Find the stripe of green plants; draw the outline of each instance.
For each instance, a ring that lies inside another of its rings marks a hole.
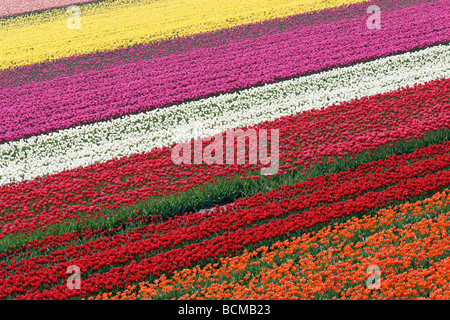
[[[260,193],[265,193],[283,185],[290,185],[304,181],[308,178],[326,174],[342,172],[352,167],[356,167],[367,162],[381,160],[394,154],[399,155],[412,152],[419,148],[448,141],[450,137],[450,129],[425,132],[423,139],[412,139],[404,141],[392,142],[393,147],[386,145],[369,152],[365,152],[354,155],[355,159],[351,160],[351,155],[343,156],[340,161],[337,156],[333,156],[334,160],[332,164],[327,165],[328,157],[322,157],[324,164],[315,164],[313,169],[309,171],[293,170],[284,174],[268,177],[262,176],[258,179],[241,180],[237,177],[227,181],[226,176],[216,178],[216,182],[200,185],[196,188],[174,194],[170,194],[165,197],[151,197],[129,206],[112,209],[102,208],[102,212],[91,216],[86,215],[81,217],[84,221],[73,219],[64,220],[64,223],[53,225],[44,231],[31,231],[28,236],[22,233],[6,235],[0,242],[0,253],[7,253],[21,247],[31,240],[38,240],[51,235],[61,235],[65,233],[71,233],[77,230],[81,233],[84,226],[88,229],[96,230],[100,228],[106,232],[112,228],[116,229],[121,225],[125,232],[130,224],[126,222],[130,216],[134,221],[140,214],[145,222],[153,216],[161,215],[164,221],[176,215],[180,215],[191,211],[195,212],[204,209],[233,202],[242,197],[250,197]],[[241,176],[261,175],[259,171],[251,171]],[[106,220],[102,217],[109,216]],[[280,161],[280,166],[284,165]]]

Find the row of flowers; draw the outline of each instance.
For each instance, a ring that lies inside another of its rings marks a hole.
[[[380,210],[376,215],[356,218],[337,224],[327,226],[314,232],[309,232],[301,236],[250,251],[244,250],[244,254],[234,257],[221,258],[216,264],[210,263],[203,267],[198,266],[180,271],[175,271],[171,277],[161,276],[152,283],[143,282],[115,294],[111,292],[99,295],[90,299],[215,299],[400,299],[426,298],[431,299],[450,299],[450,260],[447,253],[450,249],[448,234],[450,223],[450,189],[425,200]],[[369,278],[372,274],[367,272],[371,266],[379,269],[378,279],[372,283]]]
[[[254,39],[240,39],[229,45],[191,51],[119,66],[115,68],[97,72],[93,71],[61,79],[36,83],[16,88],[5,88],[0,93],[0,142],[10,141],[74,126],[113,118],[176,104],[192,99],[197,99],[284,79],[393,54],[449,41],[450,22],[446,20],[446,13],[450,8],[446,0],[383,13],[383,31],[367,29],[365,18],[349,19],[317,26],[289,29]]]
[[[10,233],[36,230],[45,230],[55,223],[59,224],[69,218],[86,220],[86,214],[97,216],[105,209],[113,209],[131,205],[156,196],[162,197],[217,182],[219,177],[230,179],[262,169],[263,165],[236,164],[228,165],[174,165],[171,158],[172,148],[164,147],[148,153],[138,154],[60,173],[42,178],[5,185],[0,188],[0,225],[3,229],[1,236]],[[328,165],[333,162],[333,158],[323,161],[325,157],[353,156],[365,152],[369,156],[373,150],[385,146],[395,147],[399,140],[422,139],[425,133],[450,128],[450,117],[447,93],[450,87],[450,79],[443,79],[393,92],[364,98],[354,101],[285,117],[258,125],[254,129],[280,129],[280,169],[277,176],[301,169],[310,171],[315,166]],[[203,140],[203,145],[209,144],[207,140]],[[254,179],[250,175],[246,179]]]
[[[23,299],[58,299],[95,294],[102,290],[110,291],[114,288],[123,288],[149,276],[158,277],[163,273],[171,274],[175,270],[210,258],[215,259],[242,251],[248,245],[256,245],[261,242],[298,231],[303,231],[314,226],[340,217],[365,213],[395,202],[437,191],[450,183],[450,165],[449,142],[420,149],[410,154],[391,156],[386,159],[362,165],[346,172],[317,177],[295,185],[281,187],[268,193],[241,199],[231,206],[216,209],[205,215],[194,214],[194,221],[192,225],[180,227],[179,222],[190,220],[190,213],[166,223],[166,229],[162,232],[151,224],[146,227],[148,235],[140,234],[133,236],[129,233],[118,237],[100,238],[77,248],[69,247],[38,258],[23,258],[17,262],[12,260],[1,268],[5,270],[0,283],[0,290],[3,298],[8,297]],[[66,270],[71,265],[77,265],[83,274],[81,290],[68,289],[65,281],[67,277]],[[107,242],[114,243],[112,249],[108,248]]]
[[[217,134],[229,128],[244,127],[311,109],[391,91],[404,87],[437,79],[450,77],[450,60],[449,45],[439,45],[415,52],[387,57],[349,67],[336,69],[260,87],[255,87],[236,93],[231,93],[166,108],[159,109],[102,122],[72,128],[8,143],[0,144],[0,184],[6,184],[14,181],[31,180],[37,177],[85,166],[166,146],[189,139]]]
[[[174,1],[165,0],[157,2],[147,0],[143,1],[134,1],[104,2],[83,5],[81,30],[69,30],[65,22],[68,17],[66,10],[55,9],[34,14],[30,17],[20,16],[5,20],[0,31],[0,38],[4,40],[0,49],[0,69],[52,60],[64,57],[120,48],[221,29],[276,18],[347,4],[362,2],[362,0],[329,0],[321,2],[310,0],[295,2],[288,0],[248,0],[244,3],[238,0],[233,0],[217,3],[210,0]],[[20,30],[26,23],[28,28]]]

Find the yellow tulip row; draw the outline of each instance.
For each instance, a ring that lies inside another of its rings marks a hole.
[[[79,6],[81,13],[77,18],[75,11],[68,12],[67,7],[0,19],[0,70],[16,66],[32,64],[71,56],[116,49],[200,33],[276,18],[364,1],[363,0],[245,0],[141,0],[123,0],[112,2],[89,3]],[[79,18],[80,29],[69,28],[67,21],[75,21]]]

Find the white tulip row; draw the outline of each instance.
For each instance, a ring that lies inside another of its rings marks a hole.
[[[196,101],[98,123],[80,126],[52,133],[33,137],[0,145],[0,186],[15,181],[30,180],[37,177],[137,153],[150,151],[154,148],[194,138],[214,135],[227,129],[251,125],[307,110],[376,94],[393,91],[399,88],[450,76],[450,45],[440,45],[415,52],[392,56],[348,67],[335,69],[274,84],[267,85]]]

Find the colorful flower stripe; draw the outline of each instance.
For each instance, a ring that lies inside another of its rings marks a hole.
[[[0,17],[9,16],[31,12],[35,11],[39,11],[59,7],[90,2],[99,1],[97,0],[35,0],[3,0],[0,9]]]
[[[7,88],[0,92],[0,108],[2,112],[0,119],[0,141],[9,141],[85,123],[94,122],[179,103],[189,99],[195,99],[282,79],[404,51],[450,40],[450,21],[446,16],[450,5],[445,0],[385,13],[383,20],[386,25],[380,33],[367,28],[364,19],[351,19],[323,26],[309,27],[238,42],[232,46],[218,47],[213,50],[197,50],[181,55],[174,55],[146,61],[135,65],[120,66],[107,72],[96,72],[42,83],[38,83],[18,88]],[[370,42],[370,51],[365,47]]]
[[[220,264],[209,264],[202,268],[198,267],[177,271],[169,278],[163,275],[152,283],[145,282],[140,283],[138,293],[132,293],[136,285],[114,295],[110,293],[96,296],[95,299],[117,300],[124,299],[315,299],[412,299],[416,298],[439,299],[449,300],[450,260],[446,251],[450,250],[450,243],[447,235],[450,224],[450,189],[422,201],[401,205],[392,209],[381,209],[376,215],[357,218],[285,241],[275,243],[270,247],[264,246],[236,257],[220,258]],[[367,268],[372,265],[377,265],[381,270],[379,290],[369,290],[365,284],[368,278]]]
[[[294,27],[317,25],[344,20],[350,18],[367,18],[367,2],[357,3],[289,16],[284,18],[274,19],[209,32],[142,45],[102,52],[97,52],[79,56],[73,56],[34,65],[27,65],[5,70],[0,70],[0,88],[21,86],[33,82],[44,81],[73,75],[75,66],[78,73],[94,70],[103,70],[125,64],[138,63],[144,60],[169,55],[175,53],[184,53],[201,48],[205,49],[232,44],[238,40],[249,38],[257,38]],[[397,10],[405,7],[432,2],[437,0],[410,0],[406,1],[394,0],[381,0],[376,2],[382,12]]]
[[[172,148],[163,147],[146,154],[142,153],[61,173],[16,184],[5,185],[0,188],[0,216],[2,231],[0,235],[28,230],[44,230],[54,223],[59,223],[68,218],[81,219],[86,215],[95,215],[101,213],[101,208],[112,209],[130,205],[155,196],[164,196],[170,193],[176,194],[205,184],[218,182],[217,177],[234,177],[262,168],[261,164],[249,166],[237,165],[174,165],[171,158]],[[271,129],[278,128],[280,133],[280,174],[300,168],[310,170],[318,161],[321,166],[323,157],[336,156],[351,156],[390,144],[415,138],[422,138],[426,132],[450,128],[450,116],[449,99],[450,79],[443,79],[389,93],[331,106],[325,109],[313,110],[292,116],[285,117],[253,127],[255,129]],[[203,139],[203,146],[209,142]]]
[[[166,146],[189,139],[217,134],[233,127],[244,127],[266,121],[272,121],[280,117],[336,103],[392,91],[439,78],[450,78],[450,56],[449,45],[439,45],[415,52],[387,57],[349,67],[335,69],[312,75],[254,88],[235,93],[230,93],[198,101],[189,102],[169,108],[160,109],[116,119],[73,128],[0,145],[0,184],[6,184],[14,181],[31,180],[37,177],[85,166]]]
[[[269,239],[298,230],[304,230],[317,224],[347,215],[351,215],[381,207],[395,200],[402,200],[423,194],[424,190],[433,192],[450,183],[450,144],[429,146],[410,155],[388,157],[385,161],[392,169],[385,171],[379,168],[379,161],[366,165],[367,178],[361,175],[361,181],[352,181],[342,184],[337,191],[333,188],[321,190],[314,194],[302,196],[302,184],[281,187],[269,195],[260,195],[254,198],[242,199],[238,205],[216,210],[211,216],[212,223],[201,226],[191,226],[185,230],[175,225],[171,233],[163,234],[155,233],[154,238],[142,240],[136,238],[126,245],[119,245],[113,250],[104,250],[102,244],[95,248],[95,253],[66,261],[64,250],[52,258],[48,256],[40,261],[50,266],[33,268],[33,263],[20,263],[20,272],[15,272],[15,262],[6,270],[13,272],[1,280],[0,287],[4,297],[11,295],[20,299],[59,299],[95,293],[104,288],[109,291],[116,287],[124,286],[151,275],[158,276],[160,272],[171,273],[179,267],[185,267],[209,257],[215,259],[230,252],[236,253],[249,244],[256,244],[265,239]],[[68,290],[65,284],[58,284],[67,277],[65,271],[69,265],[78,265],[85,276],[81,290]],[[311,200],[319,202],[341,197],[341,193],[350,195],[356,192],[357,196],[325,206],[311,206]],[[418,159],[410,165],[405,159],[426,155],[428,150],[441,154],[425,160]],[[323,181],[335,185],[332,174],[326,177],[318,177],[315,181]],[[381,191],[359,192],[360,188],[365,188],[366,183]],[[175,247],[175,241],[179,244],[190,239],[200,241]],[[92,249],[77,248],[88,254]],[[167,251],[157,253],[160,247],[167,248]],[[67,250],[73,254],[74,247]],[[299,214],[291,214],[297,211],[304,211]],[[217,236],[218,231],[227,231]],[[376,173],[370,174],[373,169]]]
[[[120,48],[205,32],[297,14],[346,4],[362,2],[361,0],[330,0],[318,2],[314,0],[293,1],[289,0],[248,0],[244,2],[237,0],[218,1],[214,0],[146,0],[144,1],[131,1],[112,3],[104,1],[97,3],[89,3],[82,6],[81,29],[68,29],[65,23],[69,16],[65,9],[54,9],[48,12],[34,14],[32,19],[22,17],[5,19],[0,30],[0,38],[3,42],[0,48],[0,68],[4,69],[20,65],[32,64],[64,57]],[[28,50],[34,48],[33,52]]]

